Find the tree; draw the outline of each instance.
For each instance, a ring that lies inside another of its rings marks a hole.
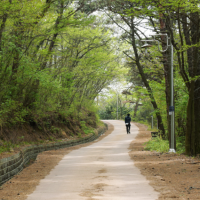
[[[86,115],[94,111],[94,99],[102,89],[109,84],[111,80],[119,74],[118,56],[113,45],[115,41],[110,32],[94,26],[99,23],[95,17],[88,16],[80,11],[83,6],[84,1],[79,1],[80,6],[73,1],[65,0],[53,1],[49,0],[45,1],[12,1],[10,0],[1,2],[0,11],[0,50],[0,82],[1,86],[0,95],[0,125],[3,127],[11,127],[22,124],[32,122],[37,124],[42,123],[44,125],[53,121],[67,122],[66,117],[72,117],[82,119],[87,119]]]
[[[200,138],[199,137],[200,128],[198,123],[199,119],[199,96],[198,92],[199,84],[199,52],[199,10],[198,1],[195,0],[190,2],[186,1],[177,2],[157,1],[141,1],[139,5],[142,5],[142,12],[137,14],[149,16],[150,19],[156,31],[160,31],[160,27],[158,27],[156,22],[160,19],[161,28],[165,28],[168,32],[172,43],[176,51],[178,64],[179,68],[179,72],[182,78],[189,93],[189,96],[187,110],[187,115],[186,148],[186,153],[189,155],[195,155],[200,152],[199,145]],[[131,2],[135,2],[134,0]]]

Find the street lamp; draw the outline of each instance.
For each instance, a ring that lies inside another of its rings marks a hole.
[[[118,91],[117,93],[117,121],[118,119]]]
[[[152,114],[151,119],[152,123],[151,124],[151,129],[153,129],[153,116]]]
[[[171,47],[171,79],[171,88],[170,86],[171,94],[170,105],[169,110],[169,114],[171,117],[171,145],[169,151],[170,152],[174,152],[175,154],[175,150],[174,133],[174,128],[175,124],[174,122],[175,118],[174,113],[174,93],[173,88],[174,90],[173,72],[173,46],[171,42],[170,46],[168,43],[169,38],[167,34],[166,33],[162,33],[160,34],[156,34],[152,35],[153,40],[140,40],[146,43],[141,47],[144,48],[145,48],[147,52],[147,48],[153,45],[150,45],[146,42],[155,42],[155,40],[158,44],[158,50],[162,53],[166,52],[168,48],[169,47]],[[162,50],[161,50],[159,46],[159,42],[155,37],[157,36],[166,36],[167,40],[167,42],[166,49]]]

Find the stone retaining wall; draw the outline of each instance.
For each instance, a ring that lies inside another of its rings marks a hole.
[[[50,144],[36,145],[23,148],[20,152],[10,157],[1,159],[0,162],[0,185],[4,184],[6,182],[10,179],[15,175],[22,171],[23,169],[26,165],[31,159],[36,159],[37,155],[41,152],[51,150],[55,150],[57,149],[69,147],[85,143],[93,141],[103,134],[107,129],[107,124],[104,125],[106,126],[98,129],[98,134],[94,134],[87,137],[78,139],[76,140],[59,142]]]

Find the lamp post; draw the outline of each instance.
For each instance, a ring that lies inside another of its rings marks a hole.
[[[153,129],[153,116],[152,114],[151,119],[152,123],[151,124],[151,129]]]
[[[118,119],[118,91],[117,93],[117,121]]]
[[[146,43],[141,47],[144,48],[145,48],[147,52],[147,47],[151,47],[153,45],[150,45],[146,42],[155,42],[155,40],[158,44],[158,50],[162,53],[166,52],[168,49],[169,46],[171,48],[171,63],[170,61],[171,66],[170,70],[171,74],[170,83],[170,91],[171,97],[170,101],[169,114],[171,117],[171,143],[170,147],[169,152],[174,152],[175,154],[175,147],[174,134],[175,136],[174,129],[175,125],[174,120],[175,120],[174,113],[174,89],[173,66],[173,45],[171,44],[169,45],[168,42],[169,38],[167,34],[165,33],[160,33],[162,34],[158,34],[152,35],[153,40],[140,40]],[[166,36],[167,40],[167,45],[166,49],[162,50],[161,50],[159,46],[159,42],[155,37],[157,36]]]

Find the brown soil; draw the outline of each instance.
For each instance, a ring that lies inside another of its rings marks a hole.
[[[152,185],[156,191],[160,192],[159,200],[164,200],[162,199],[169,200],[175,199],[186,200],[195,200],[200,199],[200,161],[198,158],[194,158],[188,157],[184,155],[179,155],[172,153],[163,153],[144,151],[144,142],[148,141],[151,137],[150,131],[147,131],[147,128],[143,124],[134,123],[139,127],[140,131],[135,140],[131,143],[130,148],[130,155],[133,160],[136,166],[140,169],[142,174],[150,181],[150,185]]]
[[[79,148],[87,146],[102,139],[112,132],[114,128],[111,124],[108,124],[108,131],[105,132],[101,137],[94,141],[89,143],[78,145],[73,147],[65,148],[57,150],[53,150],[40,153],[37,158],[36,161],[33,162],[20,173],[12,178],[12,179],[0,187],[0,200],[24,200],[26,199],[28,194],[31,194],[39,183],[41,179],[44,179],[50,172],[59,162],[64,156],[73,150],[79,149]]]
[[[15,125],[9,125],[9,123],[5,124],[0,127],[0,147],[1,147],[0,151],[10,151],[5,154],[4,153],[0,153],[0,159],[7,157],[14,154],[20,150],[24,146],[29,146],[26,144],[37,144],[55,142],[55,140],[69,140],[78,138],[81,133],[82,138],[87,136],[83,130],[84,126],[83,121],[84,122],[88,122],[84,125],[93,129],[94,129],[98,126],[95,114],[87,111],[83,107],[82,112],[82,118],[78,118],[73,116],[64,117],[55,112],[42,113],[47,117],[40,118],[42,117],[33,113],[25,117],[25,123],[19,123]]]

